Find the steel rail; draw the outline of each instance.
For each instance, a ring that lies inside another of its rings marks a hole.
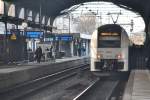
[[[98,80],[96,81],[87,88],[72,100],[99,100],[97,99],[102,100],[109,100],[111,96],[111,95],[113,92],[116,86],[117,86],[119,82],[117,81],[108,81]]]
[[[79,70],[84,70],[88,69],[88,67],[84,67],[84,66],[88,66],[88,64],[86,64],[76,67],[74,66],[73,68],[69,68],[68,70],[68,68],[62,71],[52,74],[42,77],[36,79],[31,81],[27,82],[21,84],[6,90],[0,93],[0,98],[3,98],[3,100],[14,100],[18,98],[22,97],[32,92],[36,91],[49,85],[51,85],[62,80],[70,77],[77,74]]]

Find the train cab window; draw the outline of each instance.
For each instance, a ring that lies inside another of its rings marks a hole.
[[[119,33],[113,32],[102,32],[104,33],[99,33],[98,36],[98,47],[103,48],[116,48],[120,47],[121,43],[121,37]]]

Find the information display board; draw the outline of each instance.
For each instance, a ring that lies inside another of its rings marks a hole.
[[[59,41],[72,41],[73,40],[73,36],[71,35],[59,35],[55,37],[55,40],[57,41],[61,40]]]
[[[43,31],[27,31],[26,33],[26,37],[29,38],[42,38],[43,34]]]

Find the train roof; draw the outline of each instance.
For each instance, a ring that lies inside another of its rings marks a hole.
[[[120,25],[116,24],[105,24],[107,25],[103,25],[98,28],[98,32],[100,33],[105,32],[116,32],[121,33],[122,29],[123,29]]]

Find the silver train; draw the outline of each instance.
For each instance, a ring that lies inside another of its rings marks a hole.
[[[130,43],[127,33],[120,25],[116,24],[108,24],[101,26],[96,30],[94,31],[92,35],[90,47],[91,51],[91,71],[96,72],[117,72],[128,71],[128,51]]]

